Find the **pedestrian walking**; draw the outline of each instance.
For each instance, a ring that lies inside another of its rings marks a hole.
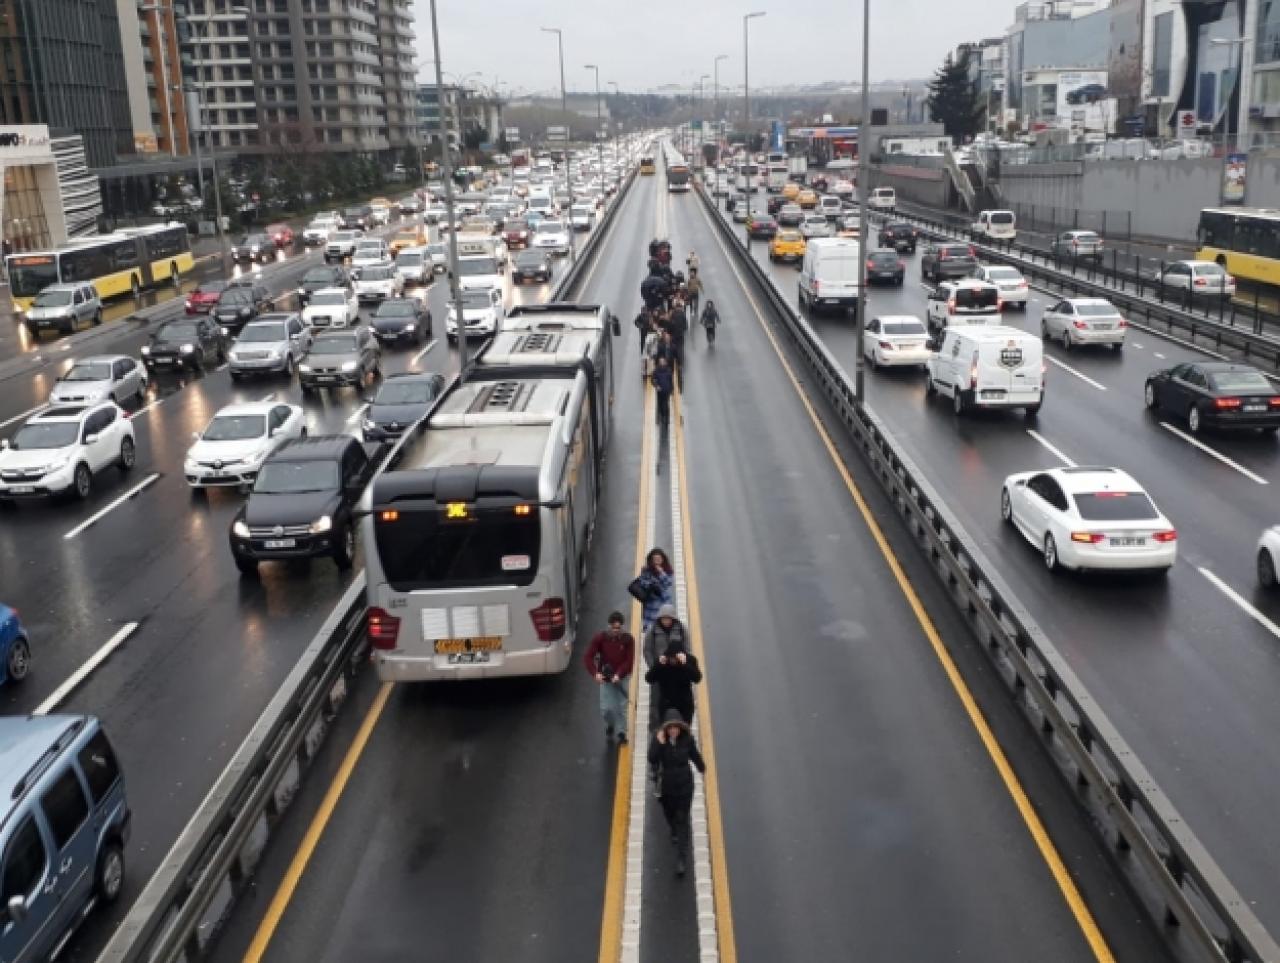
[[[673,373],[666,354],[659,354],[657,358],[657,365],[653,372],[651,380],[654,386],[657,404],[657,422],[663,429],[669,425],[670,411],[670,399],[674,389]]]
[[[687,284],[689,317],[696,319],[698,316],[698,309],[703,286],[699,275],[696,269],[692,269]]]
[[[672,580],[672,601],[662,603],[657,609],[653,621],[648,623],[644,635],[642,654],[647,669],[659,663],[674,644],[679,651],[690,652],[687,629],[679,618],[674,601],[674,574]],[[665,554],[656,548],[653,554],[661,554],[665,560]]]
[[[670,710],[677,710],[683,719],[692,724],[695,712],[694,685],[702,681],[703,675],[696,657],[685,649],[680,641],[673,640],[646,673],[645,679],[653,688],[658,706],[659,718],[665,718]]]
[[[720,321],[718,313],[713,301],[709,299],[707,302],[702,314],[701,321],[702,326],[706,329],[707,337],[709,346],[714,344],[716,336],[716,330]]]
[[[664,718],[663,725],[652,737],[647,756],[650,766],[657,770],[662,808],[676,853],[675,873],[679,878],[686,874],[690,845],[690,816],[695,785],[691,765],[705,776],[706,766],[689,726],[677,710],[671,709]]]
[[[627,722],[629,715],[629,680],[634,667],[635,643],[633,636],[623,630],[624,618],[621,612],[613,611],[608,618],[608,629],[595,633],[584,654],[584,665],[599,687],[600,711],[606,727],[606,739],[612,740],[616,737],[619,746],[627,743]]]
[[[645,348],[645,341],[651,326],[651,314],[648,306],[642,306],[633,323],[638,332],[640,345],[640,353],[643,358]]]
[[[675,595],[674,570],[667,554],[662,548],[654,547],[650,551],[640,572],[628,588],[629,592],[642,603],[642,630],[647,634],[652,626],[660,617],[665,607],[670,607],[670,615],[675,616]],[[651,657],[646,656],[646,666],[651,662]]]

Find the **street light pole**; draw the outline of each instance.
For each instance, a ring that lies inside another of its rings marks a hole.
[[[611,123],[613,135],[614,164],[615,172],[615,193],[620,186],[621,168],[620,147],[618,133],[621,126],[620,122],[612,119],[611,111]],[[620,92],[618,83],[613,81],[606,81],[607,85],[614,87],[615,103],[620,100]]]
[[[855,403],[861,407],[865,400],[865,388],[864,379],[865,359],[862,347],[867,302],[866,287],[866,255],[868,243],[867,200],[869,190],[868,137],[870,101],[869,94],[869,10],[870,0],[863,0],[862,74],[861,115],[858,131],[858,170],[859,224],[858,288],[856,310],[854,344],[858,346],[855,355]]]
[[[601,135],[602,113],[602,102],[600,93],[599,66],[592,64],[587,64],[584,68],[593,70],[595,75],[595,85],[597,104],[597,126],[595,134],[601,183],[603,184],[603,139]]]
[[[746,165],[749,170],[754,163],[750,137],[749,62],[748,26],[751,19],[763,17],[766,12],[753,12],[743,15],[744,85],[744,134],[747,159]],[[748,176],[746,196],[747,211],[744,223],[746,238],[746,248],[750,251],[750,222],[753,206],[752,202],[757,184],[755,180]]]
[[[456,311],[457,340],[460,356],[459,382],[464,383],[467,372],[467,333],[458,272],[457,227],[455,216],[452,161],[450,155],[449,132],[443,96],[443,78],[436,7],[436,0],[430,0],[431,29],[433,40],[437,105],[437,123],[441,140],[441,171],[445,192],[446,218],[450,226],[449,257],[449,273],[450,295]]]
[[[721,132],[718,73],[719,61],[728,59],[728,55],[717,55],[714,59],[713,65],[714,87],[713,127],[716,150],[715,162],[716,184],[715,192],[718,205],[720,194],[720,163],[721,157],[719,140]]]
[[[566,189],[569,197],[571,214],[574,198],[572,183],[570,138],[571,132],[571,123],[567,121],[568,114],[567,107],[567,90],[565,82],[563,44],[563,36],[561,28],[553,28],[541,27],[542,32],[553,33],[557,36],[562,99],[562,115],[566,120],[564,148]],[[576,250],[574,234],[570,218],[569,224],[570,254],[571,261],[576,258]]]
[[[706,126],[706,117],[699,116],[699,134],[696,140],[695,149],[698,155],[698,164],[700,168],[705,166],[703,147],[705,143]],[[711,75],[703,74],[699,80],[699,105],[698,110],[700,114],[705,113],[705,80],[711,79]]]

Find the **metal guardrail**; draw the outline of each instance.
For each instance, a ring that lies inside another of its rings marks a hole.
[[[1056,649],[963,528],[940,496],[871,410],[857,406],[850,377],[805,320],[795,310],[717,212],[714,203],[699,186],[698,192],[718,229],[772,307],[773,313],[816,377],[815,381],[870,465],[980,641],[1017,704],[1039,730],[1048,753],[1087,812],[1119,869],[1159,923],[1162,936],[1176,957],[1196,963],[1279,963],[1280,949]]]
[[[335,607],[178,838],[98,958],[97,963],[186,963],[203,959],[245,887],[344,703],[350,681],[367,663],[365,574],[361,571]],[[553,290],[552,301],[571,298],[601,246],[635,177],[634,171],[624,181],[599,225]]]

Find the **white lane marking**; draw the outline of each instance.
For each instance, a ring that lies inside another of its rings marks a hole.
[[[1162,359],[1165,359],[1166,357],[1163,353],[1159,352],[1153,352],[1155,357]]]
[[[69,341],[62,344],[57,350],[60,351],[68,351],[72,348],[72,344]]]
[[[34,710],[33,715],[45,715],[57,708],[92,672],[136,631],[139,626],[139,622],[129,622],[124,625],[83,664]]]
[[[1074,368],[1045,353],[1045,359],[1056,366],[1101,391],[1107,391],[1106,386],[1096,381]]]
[[[1144,345],[1134,342],[1130,342],[1130,346],[1137,349],[1143,349]]]
[[[216,368],[215,367],[215,371],[219,371],[219,372],[224,370],[229,366],[229,362],[225,362]]]
[[[1268,481],[1187,433],[1166,422],[1160,421],[1161,426],[1190,444],[1260,485],[1268,485]]]
[[[438,339],[433,339],[423,348],[411,358],[411,363],[415,364],[433,349],[435,348],[438,343]]]
[[[133,419],[157,407],[176,395],[169,395],[167,396],[159,397],[129,415],[129,419]]]
[[[7,426],[44,410],[49,406],[46,404],[41,404],[18,414],[0,422],[0,428],[8,427]]]
[[[346,421],[346,424],[350,425],[356,423],[368,409],[370,406],[366,403],[361,405],[358,409],[351,414]]]
[[[266,403],[274,400],[276,396],[276,392],[271,392],[259,399],[259,403]]]
[[[110,512],[138,494],[147,487],[154,483],[160,477],[159,473],[153,473],[137,485],[71,530],[64,534],[64,540],[70,540],[94,524]]]
[[[1213,585],[1247,614],[1258,622],[1276,637],[1280,639],[1280,627],[1240,595],[1215,574],[1206,568],[1197,566],[1197,570]]]
[[[1076,467],[1077,463],[1070,458],[1036,431],[1032,429],[1026,429],[1028,435],[1034,440],[1044,447],[1065,464],[1070,467]]]

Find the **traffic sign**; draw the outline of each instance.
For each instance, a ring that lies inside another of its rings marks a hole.
[[[507,127],[504,132],[506,140],[510,143],[517,143],[520,139],[520,132],[518,127]]]
[[[1197,126],[1197,118],[1195,112],[1188,110],[1183,110],[1178,113],[1177,120],[1177,130],[1179,139],[1190,139],[1195,137]]]
[[[547,140],[554,140],[567,141],[568,137],[568,128],[564,126],[548,126],[546,130],[546,136]]]

